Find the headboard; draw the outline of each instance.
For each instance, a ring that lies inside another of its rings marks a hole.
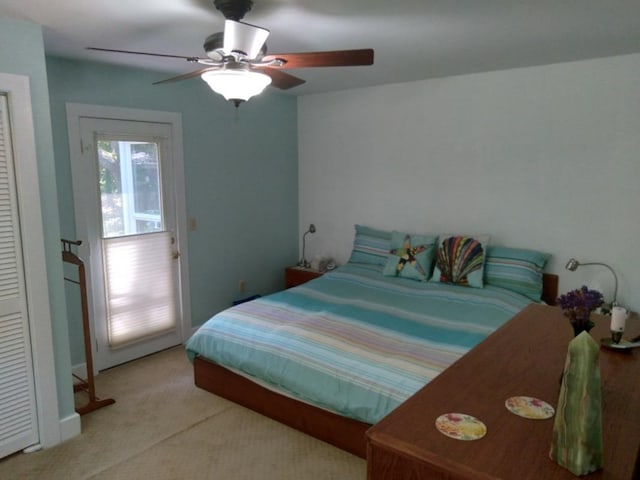
[[[558,297],[558,283],[559,279],[558,275],[554,274],[547,273],[543,273],[543,285],[542,300],[549,305],[556,305],[556,301]]]

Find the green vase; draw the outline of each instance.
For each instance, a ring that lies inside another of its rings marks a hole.
[[[572,340],[569,344],[561,388],[555,416],[550,453],[550,458],[575,475],[584,475],[602,468],[603,464],[601,384],[599,362],[599,346],[589,334],[582,333]]]

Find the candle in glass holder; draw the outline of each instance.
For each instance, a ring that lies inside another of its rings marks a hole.
[[[626,309],[622,307],[618,306],[614,306],[612,309],[610,330],[612,339],[615,344],[619,343],[622,337],[625,328],[627,313]]]

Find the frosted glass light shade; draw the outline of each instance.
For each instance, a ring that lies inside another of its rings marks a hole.
[[[246,101],[250,98],[261,93],[271,82],[271,78],[267,75],[257,72],[246,70],[239,70],[225,69],[205,72],[200,76],[209,85],[212,90],[221,95],[227,100],[233,100]]]

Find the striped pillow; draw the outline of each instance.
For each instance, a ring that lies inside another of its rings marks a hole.
[[[488,246],[485,268],[485,283],[504,288],[526,296],[535,301],[540,301],[543,287],[542,278],[542,272],[551,255],[537,251],[497,246]]]
[[[376,229],[369,227],[359,225],[355,225],[355,235],[352,252],[349,261],[351,263],[359,263],[379,265],[385,265],[389,253],[391,238],[391,232]]]

